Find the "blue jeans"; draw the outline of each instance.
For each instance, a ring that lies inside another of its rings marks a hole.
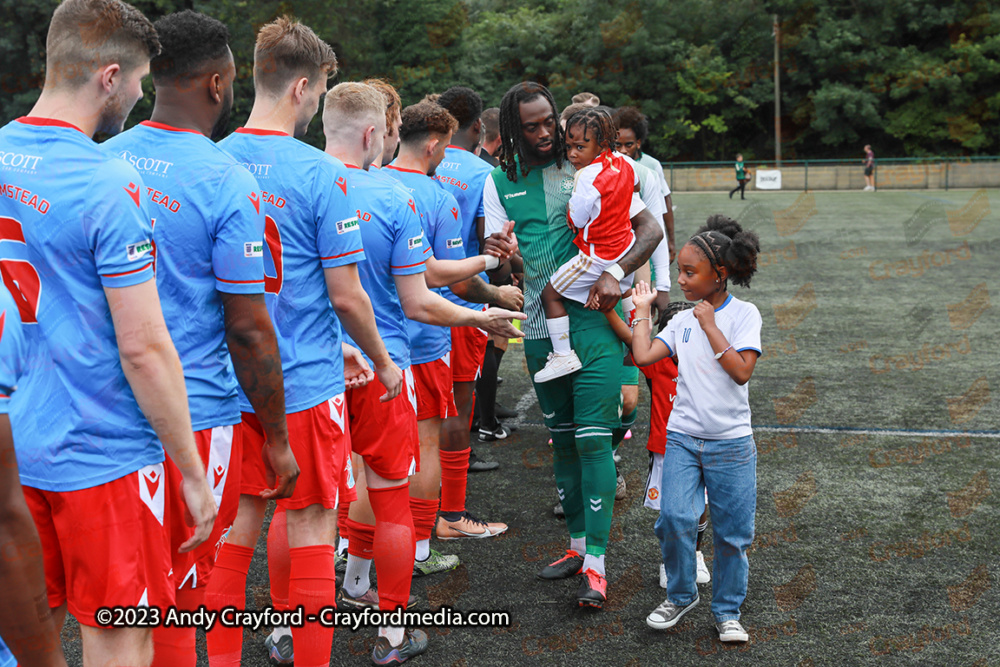
[[[746,552],[753,540],[756,503],[756,447],[752,436],[730,440],[705,440],[668,430],[663,466],[661,490],[661,511],[655,525],[655,532],[661,543],[663,561],[668,579],[667,597],[674,605],[687,606],[697,597],[695,547],[699,519],[705,508],[705,489],[707,486],[714,541],[712,613],[718,623],[740,619],[740,608],[746,596],[749,566]]]

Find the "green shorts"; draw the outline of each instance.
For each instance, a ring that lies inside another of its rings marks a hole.
[[[582,368],[573,374],[541,384],[533,383],[546,426],[552,431],[570,430],[575,426],[594,426],[612,429],[620,428],[622,407],[620,383],[607,380],[621,376],[623,369],[622,363],[623,345],[609,328],[599,327],[570,333],[572,346],[582,362]],[[531,376],[543,368],[552,349],[551,341],[547,339],[524,340],[524,352],[528,371]]]
[[[637,366],[623,364],[621,371],[621,385],[629,385],[638,386],[641,373]]]

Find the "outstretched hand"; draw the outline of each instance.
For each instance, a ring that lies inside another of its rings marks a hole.
[[[522,321],[526,319],[526,315],[521,312],[516,312],[500,308],[491,307],[482,312],[484,321],[480,328],[492,334],[509,338],[522,338],[524,333],[520,330],[512,325],[511,320],[517,319]]]
[[[633,304],[637,311],[647,312],[650,307],[656,300],[658,292],[643,280],[633,287]]]

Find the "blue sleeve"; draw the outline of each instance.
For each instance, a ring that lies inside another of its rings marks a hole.
[[[264,217],[260,193],[256,181],[245,168],[239,165],[233,165],[221,181],[216,203],[219,213],[213,243],[212,259],[217,291],[235,294],[259,294],[264,292],[263,243],[264,233]]]
[[[411,205],[412,201],[407,193],[400,188],[394,188],[393,199],[393,219],[396,225],[391,256],[391,272],[395,275],[409,275],[425,272],[427,259],[426,244],[419,216]]]
[[[359,262],[365,258],[357,213],[348,196],[349,182],[349,170],[330,159],[322,161],[318,167],[316,180],[313,191],[316,195],[316,241],[323,268],[332,268]]]
[[[137,285],[153,278],[153,264],[154,248],[151,222],[146,206],[145,187],[137,172],[123,160],[114,157],[98,172],[91,184],[90,198],[94,205],[87,211],[83,224],[90,248],[94,255],[97,268],[103,287],[117,288]]]
[[[0,285],[0,414],[8,414],[10,398],[17,385],[23,370],[22,364],[25,357],[25,344],[20,316],[16,304],[6,288]]]
[[[461,220],[461,213],[457,202],[453,195],[440,189],[433,215],[432,226],[434,233],[432,245],[435,258],[442,260],[458,260],[465,259],[465,251],[462,237]]]

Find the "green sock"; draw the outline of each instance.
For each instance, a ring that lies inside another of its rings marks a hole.
[[[586,529],[581,492],[581,469],[580,460],[577,450],[574,429],[565,431],[552,431],[551,435],[553,442],[553,469],[556,480],[557,488],[565,515],[566,524],[571,535],[584,533]]]
[[[620,427],[612,430],[612,451],[616,450],[623,440],[625,435],[629,429],[633,427],[637,418],[638,410],[638,405],[630,413],[622,416],[621,421],[622,422]]]
[[[598,427],[579,427],[576,434],[576,441],[581,470],[581,493],[584,510],[587,536],[587,554],[599,556],[605,553],[611,525],[616,487],[616,475],[611,448],[612,434],[610,429]]]

